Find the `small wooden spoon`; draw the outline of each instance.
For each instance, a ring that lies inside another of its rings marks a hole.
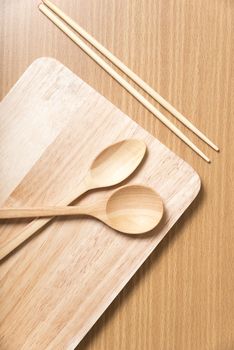
[[[94,160],[87,174],[83,180],[73,192],[67,194],[65,198],[58,203],[58,205],[63,206],[71,204],[76,199],[89,190],[99,188],[113,186],[123,181],[133,173],[139,165],[143,159],[146,151],[146,146],[143,141],[135,139],[127,139],[111,145],[102,151]],[[53,219],[52,218],[43,218],[35,219],[22,230],[19,233],[14,239],[0,246],[0,260],[6,256],[27,239]]]
[[[85,206],[75,207],[54,207],[32,208],[8,208],[0,210],[0,218],[17,218],[38,217],[79,215],[86,215],[94,217],[116,230],[124,233],[135,234],[139,234],[147,232],[153,229],[158,224],[162,217],[163,213],[163,204],[159,195],[152,189],[148,187],[140,185],[128,185],[116,190],[110,195],[105,196],[101,201]]]

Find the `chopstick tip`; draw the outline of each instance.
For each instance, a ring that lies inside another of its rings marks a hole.
[[[210,145],[215,151],[219,152],[219,150],[220,150],[218,146],[213,143],[210,143]]]
[[[208,163],[210,164],[211,162],[211,160],[204,154],[201,155],[200,153],[200,155],[203,159],[204,160]]]

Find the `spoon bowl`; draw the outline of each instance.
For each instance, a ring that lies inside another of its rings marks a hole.
[[[134,234],[138,234],[150,231],[157,226],[163,215],[163,204],[161,198],[154,190],[149,187],[138,185],[129,185],[119,189],[113,193],[107,202],[106,208],[107,224],[116,230],[125,233]]]
[[[106,187],[113,186],[119,183],[128,178],[139,165],[142,161],[146,152],[146,144],[142,140],[134,139],[128,139],[116,143],[111,145],[102,151],[94,160],[90,168],[88,176],[88,181],[92,188]]]

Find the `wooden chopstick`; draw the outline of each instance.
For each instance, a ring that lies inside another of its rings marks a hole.
[[[184,116],[158,93],[136,74],[121,61],[102,45],[93,37],[88,33],[79,25],[49,0],[42,0],[47,6],[77,32],[91,44],[100,52],[106,57],[116,66],[135,82],[139,86],[146,92],[166,109],[175,117],[187,127],[192,131],[201,139],[214,149],[214,150],[219,151],[218,145],[216,145],[205,135],[197,128]]]
[[[86,44],[69,28],[62,22],[60,18],[55,15],[46,5],[40,3],[39,7],[40,11],[44,14],[60,29],[73,41],[87,54],[99,65],[109,74],[121,85],[141,103],[165,125],[192,149],[205,160],[210,164],[210,159],[186,136],[169,120],[158,110],[148,101],[134,88],[124,79],[110,66],[100,57]]]

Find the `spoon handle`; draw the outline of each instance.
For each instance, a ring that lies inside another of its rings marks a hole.
[[[27,208],[4,208],[0,209],[0,219],[8,219],[29,218],[48,217],[59,216],[80,215],[84,214],[88,214],[91,209],[91,205],[90,207],[75,207],[77,206],[71,207],[73,206],[61,207],[49,206],[49,207]]]
[[[10,241],[5,243],[5,244],[0,246],[0,260],[7,256],[10,253],[16,248],[30,237],[36,232],[50,222],[53,218],[54,217],[46,217],[48,218],[43,217],[43,218],[36,219],[32,221],[22,230],[20,232],[15,238]],[[78,186],[76,194],[70,194],[60,202],[57,204],[63,206],[71,204],[74,200],[78,198],[83,194],[89,190],[91,188],[88,188],[86,184],[86,180],[84,180]]]

